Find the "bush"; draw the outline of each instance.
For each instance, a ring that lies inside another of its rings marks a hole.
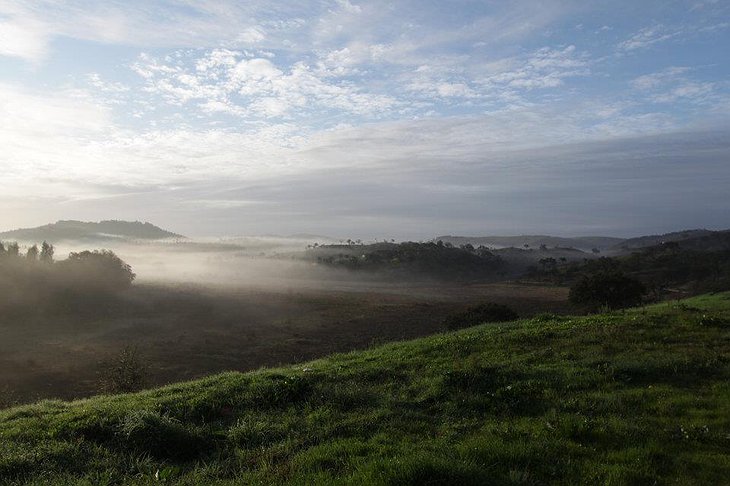
[[[515,320],[519,318],[518,314],[512,309],[505,305],[494,303],[486,303],[475,306],[469,308],[465,311],[457,313],[449,317],[445,322],[445,327],[450,330],[460,329],[488,322],[502,322]]]
[[[642,298],[646,293],[646,289],[641,282],[620,272],[602,271],[582,277],[570,290],[569,298],[571,302],[575,304],[588,306],[594,309],[606,306],[610,309],[624,308],[638,305],[642,302]]]
[[[102,364],[100,373],[99,388],[102,393],[123,393],[139,391],[148,384],[148,366],[139,353],[136,347],[125,347],[116,358],[111,361]]]

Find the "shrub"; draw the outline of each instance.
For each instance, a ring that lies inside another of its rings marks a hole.
[[[139,353],[137,348],[129,346],[123,349],[118,356],[111,361],[102,364],[100,373],[99,388],[102,393],[124,393],[138,391],[145,387],[148,383],[148,366]]]
[[[642,303],[642,298],[646,293],[646,289],[641,282],[620,272],[612,271],[603,271],[584,276],[570,288],[569,300],[575,304],[588,306],[595,309],[605,306],[610,309],[614,309],[634,306]]]
[[[445,320],[445,327],[450,330],[454,330],[472,326],[488,322],[502,322],[515,320],[519,318],[518,314],[512,309],[506,305],[494,303],[486,303],[471,307],[464,311],[454,314]]]

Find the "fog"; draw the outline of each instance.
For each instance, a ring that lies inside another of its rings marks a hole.
[[[270,291],[318,290],[367,291],[376,287],[380,290],[393,290],[417,284],[413,280],[396,282],[390,277],[373,273],[355,272],[345,269],[329,267],[301,258],[308,245],[315,243],[333,243],[327,238],[314,239],[259,236],[229,238],[202,238],[177,241],[132,242],[121,240],[111,240],[80,242],[62,241],[55,245],[57,260],[65,259],[72,252],[94,249],[110,249],[133,268],[136,284],[152,284],[198,286],[213,288],[260,289]],[[20,248],[34,244],[24,241]],[[422,282],[430,285],[434,282]]]

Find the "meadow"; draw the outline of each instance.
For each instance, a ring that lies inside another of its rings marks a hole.
[[[392,341],[425,336],[443,330],[445,318],[483,300],[508,303],[525,316],[548,311],[568,312],[567,289],[553,286],[533,286],[508,283],[477,285],[359,283],[352,281],[339,281],[327,288],[318,287],[322,282],[295,282],[292,287],[213,286],[157,282],[137,283],[112,298],[86,298],[67,309],[25,305],[15,312],[0,312],[0,406],[49,398],[75,399],[96,394],[100,391],[100,371],[126,348],[135,348],[148,368],[147,386],[158,386],[231,370],[244,371],[299,362]]]
[[[133,394],[97,397],[72,402],[45,401],[0,412],[0,483],[7,484],[505,484],[727,484],[730,476],[730,293],[721,293],[623,311],[578,317],[543,314],[509,323],[488,323],[462,330],[330,357],[295,365],[244,373],[232,372]]]

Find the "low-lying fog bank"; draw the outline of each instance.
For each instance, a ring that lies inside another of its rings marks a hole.
[[[92,248],[103,248],[111,250],[131,266],[135,273],[137,283],[160,284],[193,284],[213,287],[258,288],[274,291],[279,290],[285,291],[303,289],[352,291],[387,290],[438,285],[438,280],[425,275],[415,276],[400,274],[396,277],[385,272],[369,271],[358,271],[321,264],[307,254],[311,240],[270,237],[243,237],[226,239],[202,239],[179,241],[164,240],[149,242],[135,242],[110,240],[98,242],[61,242],[56,245],[56,257],[63,260],[70,253]],[[357,253],[356,247],[352,246],[348,251]]]

